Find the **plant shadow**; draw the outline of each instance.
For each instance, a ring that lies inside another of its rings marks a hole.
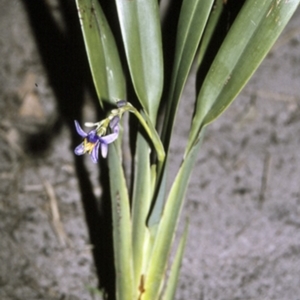
[[[60,0],[59,4],[63,22],[63,29],[56,23],[46,0],[35,1],[22,0],[24,5],[47,77],[55,96],[58,113],[56,123],[47,134],[48,146],[64,124],[67,126],[71,134],[71,146],[72,150],[82,141],[75,130],[74,119],[80,122],[84,101],[84,90],[89,88],[94,100],[95,108],[100,118],[99,104],[95,93],[86,55],[76,7],[74,1]],[[105,161],[100,162],[101,173],[100,182],[104,192],[100,204],[94,194],[88,172],[81,157],[74,156],[75,165],[90,241],[93,246],[93,256],[99,283],[99,289],[104,290],[111,300],[115,300],[115,274],[113,256],[111,211],[109,189],[105,189],[108,185],[107,166]],[[32,139],[32,147],[35,151],[35,155],[38,155],[39,150],[44,151],[45,143],[33,144],[40,139]]]

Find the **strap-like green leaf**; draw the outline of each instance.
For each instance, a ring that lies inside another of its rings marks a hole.
[[[172,78],[171,87],[167,104],[167,109],[164,124],[162,138],[168,153],[169,144],[176,112],[181,94],[189,72],[198,46],[214,1],[215,0],[184,0],[183,2],[179,19],[175,53],[174,68],[172,72]],[[165,194],[166,174],[163,174],[163,178],[161,180],[157,198],[150,216],[148,223],[150,227],[156,226],[160,219],[165,199]],[[165,163],[165,169],[167,168],[168,162]]]
[[[202,37],[198,53],[198,62],[199,66],[201,64],[207,49],[211,41],[211,39],[217,26],[222,13],[224,9],[224,0],[216,0],[211,11],[205,30]]]
[[[188,151],[197,138],[202,126],[211,122],[219,116],[230,104],[238,94],[250,78],[270,49],[289,20],[299,4],[300,0],[287,1],[283,0],[263,0],[259,1],[247,0],[232,26],[221,47],[206,77],[197,99],[196,112],[193,120],[191,133],[189,139],[189,144]]]
[[[116,100],[120,99],[124,99],[125,93],[125,82],[122,68],[118,52],[114,38],[107,21],[97,0],[76,0],[77,7],[86,49],[96,91],[101,105],[103,100],[115,104]]]
[[[135,91],[142,105],[150,117],[153,123],[155,123],[158,108],[162,91],[163,83],[163,70],[162,47],[159,15],[158,4],[157,0],[137,0],[132,1],[116,0],[117,7],[122,36],[130,72]]]
[[[168,149],[173,126],[174,121],[179,101],[181,95],[199,44],[201,38],[209,16],[214,0],[184,0],[182,4],[179,20],[176,42],[174,65],[172,75],[171,86],[167,104],[167,109],[164,126],[163,139],[164,143]]]
[[[149,262],[149,266],[146,275],[145,294],[143,300],[157,300],[162,286],[162,285],[165,274],[166,266],[178,220],[181,210],[189,179],[199,151],[201,140],[193,147],[186,157],[181,166],[173,184],[170,192],[156,233],[155,240],[151,256]]]
[[[142,276],[145,271],[145,265],[147,261],[147,256],[148,252],[147,249],[149,245],[149,230],[146,225],[146,221],[149,211],[153,193],[153,187],[151,184],[151,171],[150,166],[149,145],[141,133],[138,133],[137,140],[135,158],[134,181],[134,185],[132,201],[132,223],[133,231],[132,235],[133,245],[134,273],[136,290],[141,284]]]
[[[137,294],[136,290],[134,289],[133,270],[132,245],[132,227],[130,213],[129,199],[124,175],[121,161],[120,146],[120,142],[118,141],[110,145],[108,158],[110,186],[112,203],[113,229],[113,237],[116,278],[116,300],[122,300],[135,299]]]
[[[188,233],[188,223],[187,221],[184,232],[180,240],[180,241],[175,257],[174,261],[171,268],[168,280],[164,294],[162,300],[173,300],[175,297],[176,290],[179,276],[179,273],[181,265],[185,247]]]

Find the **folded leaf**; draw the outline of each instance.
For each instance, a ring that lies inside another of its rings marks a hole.
[[[196,142],[202,127],[216,119],[230,104],[235,98],[250,78],[270,49],[289,20],[299,4],[300,0],[287,1],[283,0],[263,0],[259,1],[247,0],[241,10],[233,24],[207,74],[197,99],[196,106],[196,112],[193,121],[191,131],[189,138],[189,144],[186,153],[190,150],[192,145]]]
[[[162,91],[163,83],[163,70],[162,47],[159,13],[157,0],[146,0],[132,1],[116,0],[117,7],[122,36],[130,72],[135,91],[142,105],[150,117],[152,122],[155,123],[158,108]]]
[[[130,213],[130,209],[128,193],[120,156],[120,145],[119,141],[117,141],[111,145],[110,144],[108,159],[109,171],[110,187],[112,203],[113,229],[113,237],[116,277],[116,300],[122,300],[135,299],[137,294],[136,288],[134,290],[133,268],[132,245],[132,227]]]
[[[91,71],[98,98],[102,106],[103,101],[115,104],[117,100],[125,98],[125,81],[117,47],[112,33],[108,23],[98,1],[88,0],[76,0],[77,7],[82,30]]]
[[[179,101],[193,61],[201,38],[214,2],[214,0],[184,0],[181,8],[176,39],[174,66],[172,74],[171,86],[167,104],[167,110],[163,130],[163,141],[166,146],[166,150],[168,150],[171,135],[174,121]]]
[[[151,171],[150,166],[149,145],[141,133],[138,133],[136,151],[135,155],[134,184],[132,202],[132,224],[133,228],[132,234],[134,267],[135,283],[135,287],[138,288],[140,284],[141,277],[145,270],[145,265],[148,259],[147,255],[148,253],[147,249],[149,245],[149,230],[146,225],[146,221],[149,211],[153,195],[153,188],[151,184]]]
[[[174,67],[172,73],[172,79],[170,91],[167,104],[166,114],[164,122],[162,138],[167,152],[168,150],[173,128],[173,125],[179,101],[181,95],[189,72],[193,61],[202,35],[212,7],[214,0],[184,0],[182,5],[179,19],[175,53]],[[165,200],[165,195],[166,173],[164,173],[162,178],[160,178],[160,185],[156,200],[148,222],[149,227],[155,227],[160,219]],[[168,160],[164,166],[164,170],[168,168]]]
[[[219,21],[223,11],[224,11],[224,0],[216,0],[214,3],[213,7],[209,16],[209,18],[202,37],[198,53],[198,62],[199,66],[201,64],[208,47],[210,43]]]
[[[201,143],[201,139],[197,144],[193,146],[191,150],[183,161],[173,183],[165,205],[161,219],[157,229],[152,254],[149,260],[147,273],[146,274],[145,289],[146,291],[143,300],[157,300],[161,289],[165,274],[168,258],[172,244],[176,228],[182,207],[190,176],[198,154]]]
[[[188,223],[187,223],[183,234],[180,240],[180,241],[175,257],[169,276],[165,291],[162,300],[173,300],[175,297],[176,290],[178,282],[180,268],[182,263],[183,256],[187,238],[188,232]]]

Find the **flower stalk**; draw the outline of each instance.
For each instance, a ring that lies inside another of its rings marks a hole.
[[[88,122],[84,123],[86,127],[97,127],[88,133],[87,133],[80,127],[79,123],[75,120],[75,125],[77,133],[84,138],[83,142],[78,146],[76,147],[74,151],[76,155],[82,155],[86,153],[90,154],[93,162],[97,164],[99,157],[99,149],[101,149],[101,154],[103,158],[107,158],[108,145],[114,142],[118,138],[119,132],[119,123],[124,113],[128,111],[132,113],[136,116],[151,140],[157,153],[157,158],[159,162],[159,166],[161,166],[165,158],[165,152],[161,140],[150,119],[146,113],[140,114],[136,108],[132,106],[132,104],[124,100],[120,100],[116,102],[118,108],[111,110],[111,111],[107,118],[95,123]],[[112,133],[107,134],[110,130]]]

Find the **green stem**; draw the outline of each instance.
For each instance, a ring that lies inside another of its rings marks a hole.
[[[146,113],[140,114],[137,109],[136,109],[129,103],[127,103],[128,109],[130,112],[134,113],[136,117],[137,117],[141,124],[144,128],[152,141],[156,151],[158,160],[161,165],[164,161],[165,157],[165,151],[159,136],[152,123],[150,119]]]

